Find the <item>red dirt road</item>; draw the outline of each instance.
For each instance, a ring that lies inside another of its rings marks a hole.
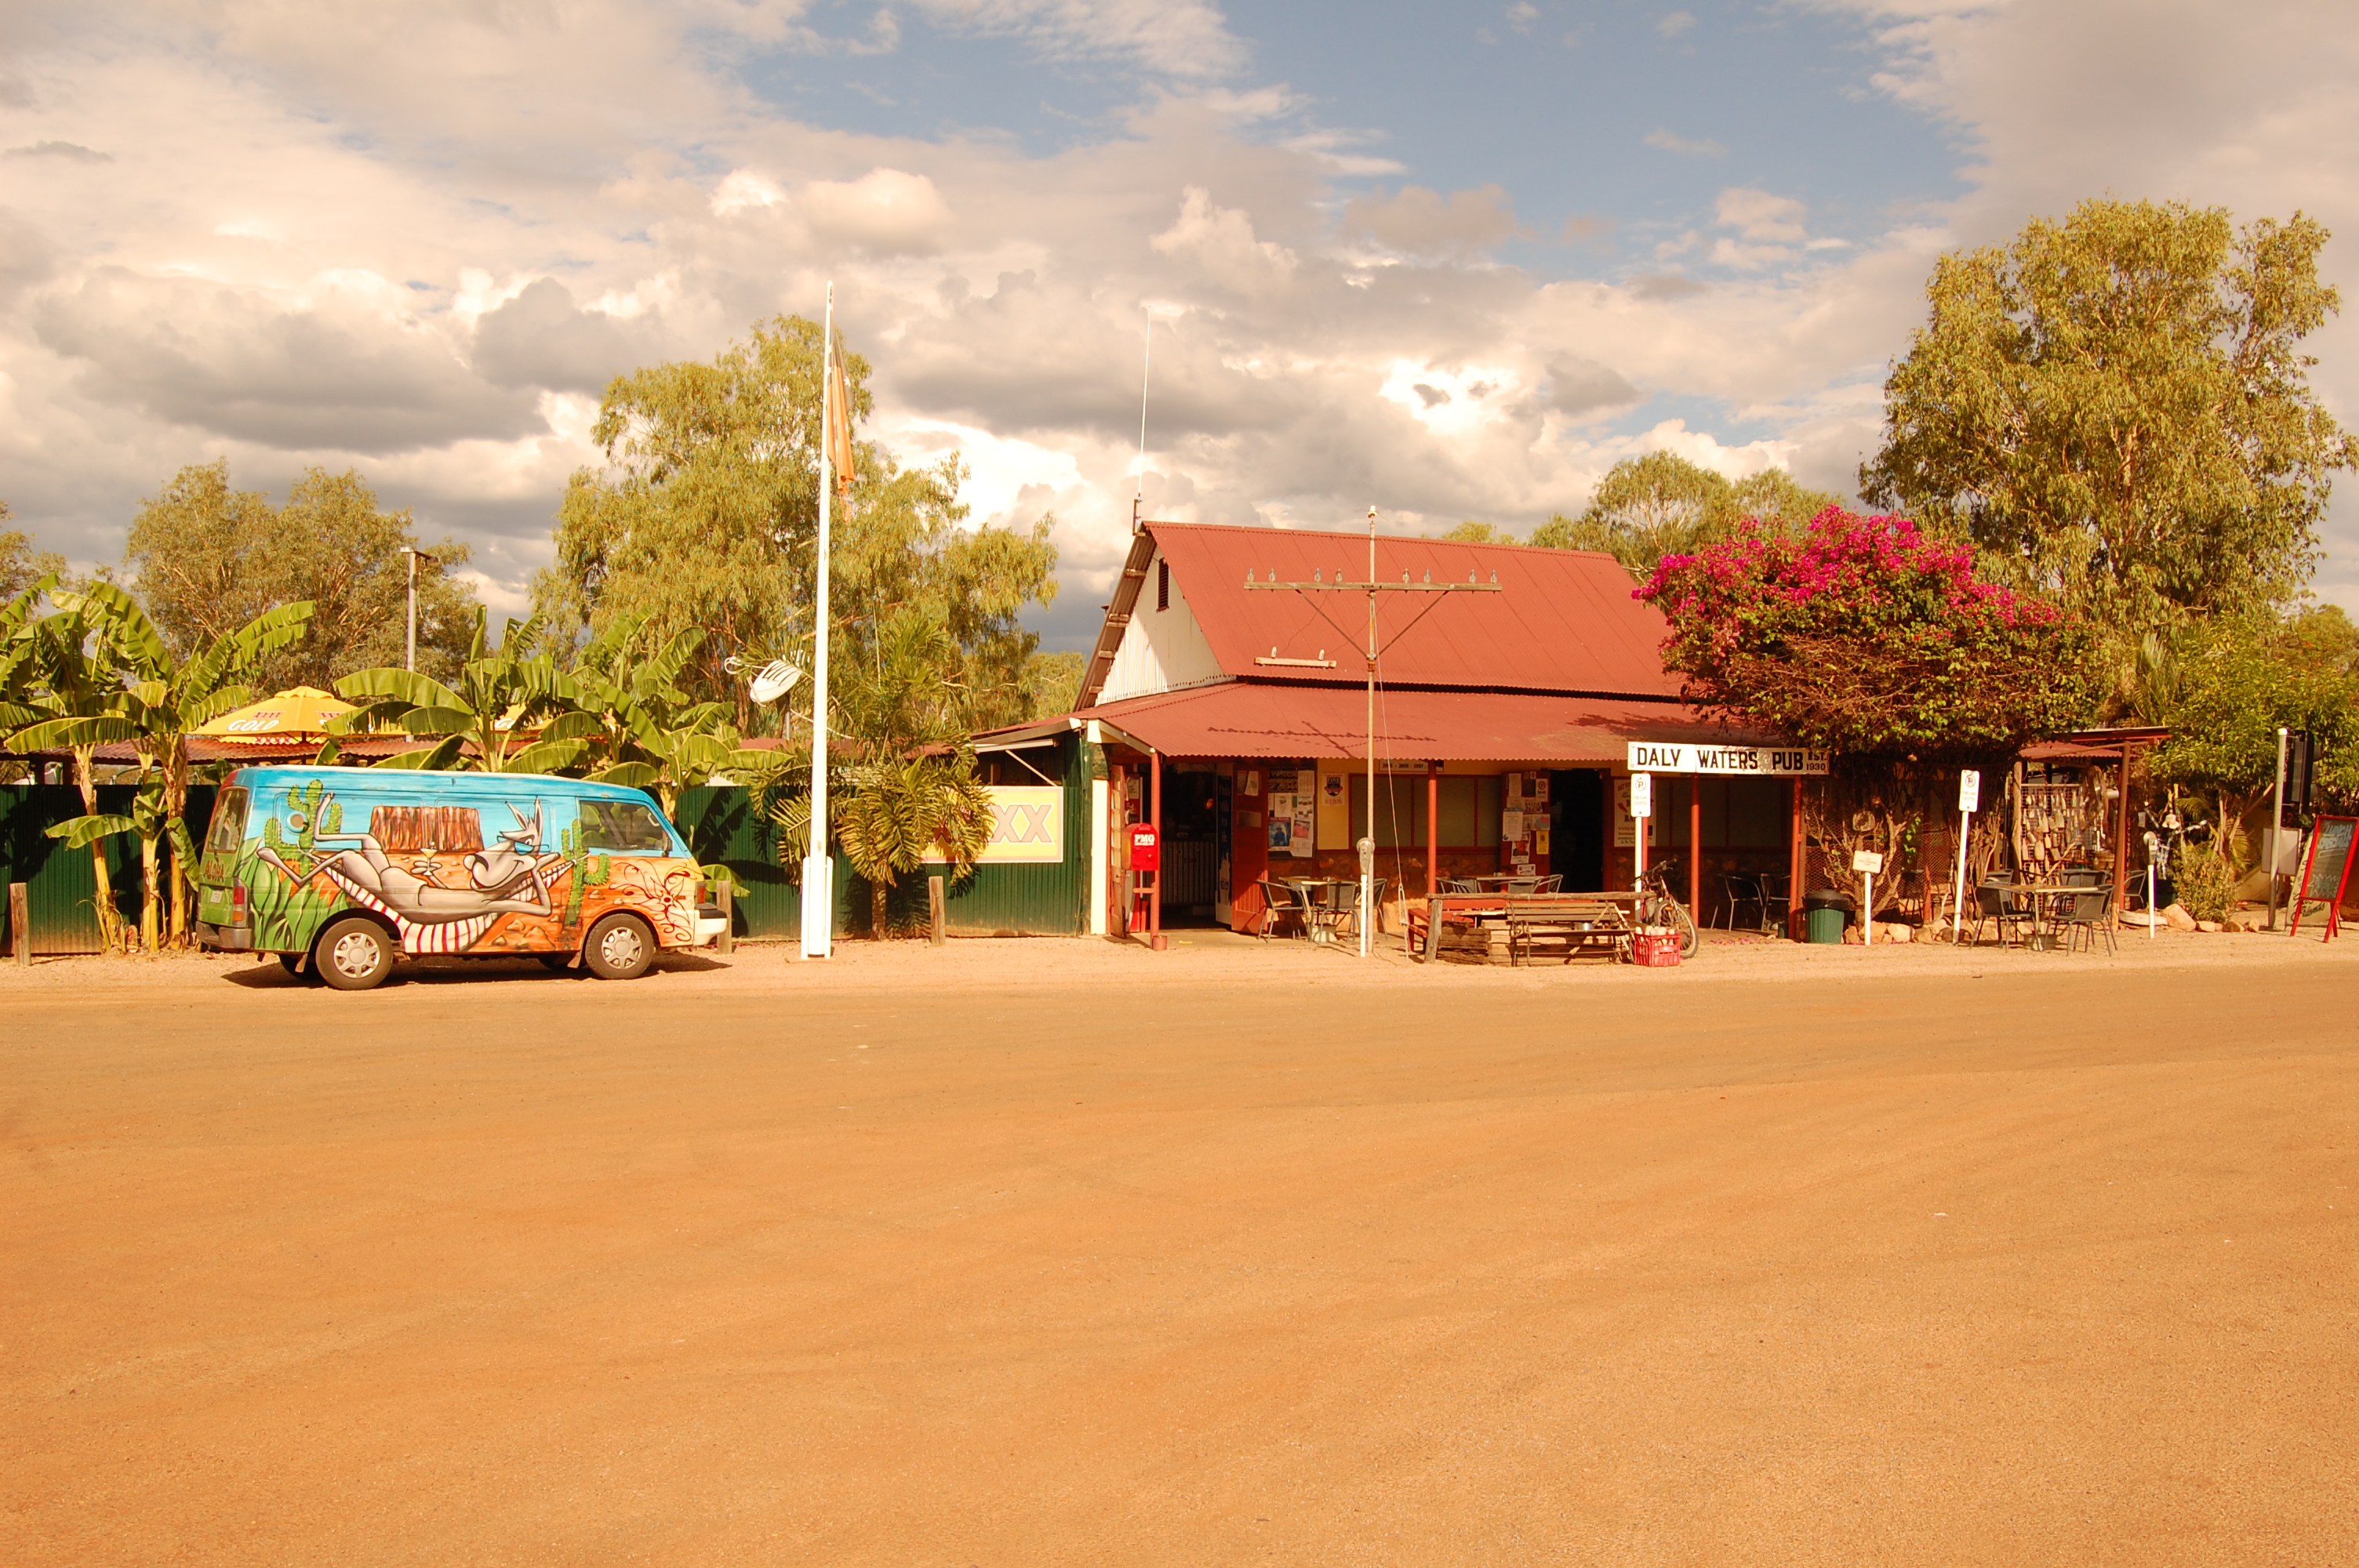
[[[1907,978],[1527,985],[1332,968],[1315,989],[1198,974],[1186,984],[1110,985],[1095,959],[1062,984],[929,986],[920,947],[897,984],[832,988],[787,965],[605,986],[531,973],[342,996],[192,965],[155,984],[0,989],[11,1020],[0,1050],[0,1562],[16,1564],[2245,1563],[2359,1562],[2359,1049],[2350,963],[2264,962],[2202,970],[1959,965]]]

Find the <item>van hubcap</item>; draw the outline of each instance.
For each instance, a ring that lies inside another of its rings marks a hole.
[[[626,925],[618,925],[603,934],[600,943],[600,954],[609,967],[618,969],[629,968],[640,961],[642,945],[636,929]]]
[[[379,944],[366,934],[353,932],[343,935],[334,944],[330,956],[332,961],[340,973],[352,978],[361,978],[372,972],[379,963]]]

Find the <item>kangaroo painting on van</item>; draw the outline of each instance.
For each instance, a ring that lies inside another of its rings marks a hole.
[[[273,767],[237,771],[219,794],[199,871],[199,940],[213,949],[277,953],[292,973],[312,973],[337,989],[363,989],[383,981],[397,956],[535,957],[560,968],[579,963],[602,978],[626,979],[645,972],[658,952],[702,946],[717,935],[724,918],[701,902],[702,875],[688,848],[648,795],[636,789],[541,775]]]

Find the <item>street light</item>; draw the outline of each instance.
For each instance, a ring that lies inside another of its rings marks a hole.
[[[408,557],[407,629],[405,669],[414,673],[415,666],[417,620],[417,569],[419,559],[434,565],[436,557],[413,546],[404,546],[399,552]]]

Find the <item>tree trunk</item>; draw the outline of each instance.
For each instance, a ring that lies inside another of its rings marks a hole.
[[[886,921],[886,890],[882,882],[871,882],[872,911],[872,937],[881,940],[887,936]]]
[[[106,858],[106,842],[103,838],[91,843],[95,889],[94,911],[101,931],[103,949],[110,953],[122,952],[124,941],[121,918],[115,905]],[[93,773],[94,746],[84,745],[72,748],[74,781],[83,806],[84,816],[96,814],[96,787]]]
[[[169,858],[169,935],[172,946],[183,946],[189,935],[188,872],[179,845],[188,840],[186,820],[189,766],[185,736],[172,736],[164,759],[164,795]]]
[[[160,922],[161,891],[159,884],[158,860],[158,840],[153,837],[141,836],[141,849],[143,892],[140,928],[143,949],[151,954],[160,950]]]

